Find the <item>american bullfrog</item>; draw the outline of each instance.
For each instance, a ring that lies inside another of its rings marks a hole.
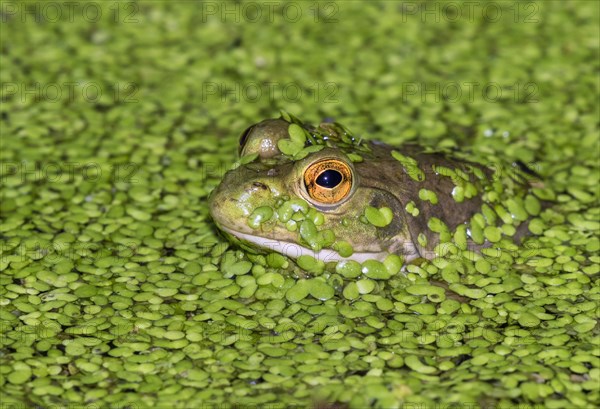
[[[502,245],[519,237],[526,231],[526,221],[541,211],[540,202],[520,171],[499,171],[497,164],[492,168],[480,163],[470,162],[414,144],[406,144],[397,148],[378,142],[356,138],[340,123],[323,123],[317,126],[308,125],[285,112],[280,119],[268,119],[251,126],[241,135],[237,167],[227,173],[210,198],[210,212],[218,227],[234,240],[245,246],[281,253],[293,258],[308,256],[326,262],[352,260],[361,263],[371,260],[383,261],[393,254],[405,264],[417,258],[431,259],[439,255]]]

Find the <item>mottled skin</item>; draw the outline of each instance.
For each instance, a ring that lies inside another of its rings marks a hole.
[[[428,228],[429,219],[434,216],[444,222],[452,233],[458,225],[467,223],[474,214],[481,211],[483,201],[481,193],[458,203],[451,195],[455,185],[450,177],[436,174],[433,165],[463,170],[480,193],[489,190],[493,179],[492,171],[484,166],[452,159],[437,153],[426,153],[422,147],[415,145],[404,145],[396,150],[416,161],[425,175],[424,180],[415,180],[408,175],[404,165],[390,155],[394,147],[378,142],[364,142],[356,144],[363,161],[352,162],[347,155],[354,152],[346,146],[340,148],[333,142],[339,136],[332,131],[332,145],[296,161],[277,150],[277,142],[288,137],[289,122],[280,119],[264,121],[248,129],[242,136],[241,155],[257,154],[258,158],[227,173],[210,198],[210,211],[217,225],[226,232],[256,246],[281,252],[282,243],[300,244],[298,231],[290,231],[275,217],[257,229],[249,227],[247,220],[254,210],[261,206],[278,207],[278,201],[296,198],[302,198],[324,215],[324,223],[318,229],[331,229],[336,239],[351,243],[355,254],[352,258],[362,261],[366,258],[382,259],[389,253],[402,255],[407,262],[418,257],[434,258],[434,248],[439,242],[439,235]],[[302,176],[309,165],[324,157],[345,161],[352,169],[355,177],[351,192],[346,199],[330,206],[312,202],[307,196]],[[389,207],[395,216],[386,227],[377,227],[360,220],[367,205],[378,208]],[[438,199],[437,205],[418,197],[421,188],[436,192]],[[420,212],[416,217],[406,211],[406,205],[411,201],[415,203]],[[421,232],[428,240],[424,247],[416,240]],[[474,245],[469,240],[469,249],[477,249],[490,243]],[[473,166],[483,171],[478,179],[473,173]]]
[[[388,249],[392,252],[408,255],[406,239],[416,245],[419,255],[425,258],[433,258],[433,249],[438,243],[438,235],[429,230],[427,223],[432,216],[443,220],[451,231],[461,224],[465,223],[481,208],[482,200],[479,195],[459,203],[454,200],[451,193],[455,187],[450,178],[437,175],[432,170],[432,165],[441,165],[446,167],[466,169],[465,164],[436,153],[423,153],[423,148],[417,145],[403,145],[401,149],[402,153],[415,159],[426,174],[425,181],[418,182],[407,175],[401,163],[390,156],[391,146],[382,143],[370,142],[373,154],[369,160],[354,165],[361,176],[361,188],[371,188],[374,192],[370,204],[375,207],[390,206],[398,217],[387,227],[380,231],[380,239],[389,242]],[[440,200],[436,205],[419,199],[419,191],[423,188],[435,192]],[[406,213],[406,205],[411,201],[417,204],[420,212],[416,217]],[[418,233],[424,233],[428,240],[427,247],[422,247],[417,242]],[[403,226],[408,226],[408,236]],[[485,168],[486,173],[491,174],[489,170]],[[471,176],[471,181],[475,182],[475,178]],[[390,193],[394,200],[389,200]]]

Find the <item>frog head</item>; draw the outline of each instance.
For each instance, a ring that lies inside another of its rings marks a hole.
[[[210,212],[218,227],[229,237],[254,249],[279,252],[293,258],[308,255],[326,262],[350,259],[361,262],[371,259],[382,260],[390,253],[404,253],[407,257],[416,253],[404,218],[404,207],[382,180],[381,173],[386,171],[379,163],[369,144],[355,139],[341,124],[325,123],[315,127],[307,126],[292,118],[267,119],[250,127],[240,137],[238,166],[228,172],[210,197]],[[377,225],[370,223],[365,216],[366,208],[387,208],[391,219]]]

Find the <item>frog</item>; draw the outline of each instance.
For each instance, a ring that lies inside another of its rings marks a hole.
[[[508,171],[501,172],[497,163],[490,164],[466,159],[455,152],[428,147],[412,142],[397,147],[369,138],[358,137],[340,123],[327,121],[315,126],[304,122],[286,112],[278,118],[266,119],[248,127],[239,138],[238,161],[209,196],[210,213],[216,225],[228,238],[251,251],[279,253],[293,259],[311,257],[326,263],[384,261],[392,255],[400,259],[403,266],[416,260],[430,260],[444,255],[502,246],[520,239],[527,233],[527,221],[542,211],[542,200],[528,181],[526,170],[514,171],[515,167],[507,167]]]

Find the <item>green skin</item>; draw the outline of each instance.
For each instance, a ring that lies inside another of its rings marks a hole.
[[[289,138],[288,129],[290,122],[283,119],[269,119],[254,125],[241,138],[240,155],[259,155],[255,160],[228,172],[210,197],[210,212],[218,227],[235,240],[254,248],[278,252],[294,258],[305,254],[326,262],[350,259],[361,262],[372,259],[382,261],[390,254],[400,255],[405,263],[420,257],[430,259],[436,256],[435,246],[440,243],[440,234],[431,230],[428,223],[433,216],[445,223],[451,236],[459,225],[465,225],[470,233],[469,221],[474,214],[480,213],[485,202],[492,207],[504,196],[523,198],[529,188],[517,182],[510,182],[508,187],[494,184],[493,171],[485,166],[452,159],[437,153],[425,153],[422,147],[415,145],[405,145],[397,150],[407,157],[414,159],[426,176],[421,182],[410,177],[403,163],[392,156],[393,147],[379,142],[361,142],[356,145],[339,147],[336,143],[341,135],[339,129],[332,130],[327,123],[316,128],[300,124],[307,130],[326,129],[331,138],[323,149],[296,161],[279,150],[278,142]],[[337,205],[322,205],[311,199],[304,185],[303,173],[309,165],[323,158],[334,158],[345,162],[351,167],[354,177],[353,185],[349,195]],[[288,199],[303,199],[309,206],[322,214],[324,222],[318,228],[319,232],[328,229],[335,235],[335,242],[344,241],[351,245],[354,252],[348,257],[342,257],[331,245],[312,247],[301,237],[299,230],[291,231],[278,219],[277,208]],[[435,174],[434,165],[464,171],[477,194],[458,202],[452,194],[456,186],[451,177]],[[377,227],[364,219],[366,206],[390,208],[394,217],[385,227]],[[256,227],[249,227],[248,220],[256,208],[267,206],[274,210],[273,217]],[[419,193],[423,188],[436,193],[438,200],[436,205],[419,197]],[[477,250],[491,244],[487,239],[476,244],[469,235],[467,239],[468,250]],[[526,223],[514,221],[513,239],[523,234]],[[412,201],[420,211],[418,215],[411,214],[405,209]],[[357,153],[363,158],[361,162],[352,162],[347,155]],[[498,198],[488,201],[485,193],[494,191]],[[418,240],[420,233],[427,241]],[[478,176],[474,173],[473,168],[479,169]]]

